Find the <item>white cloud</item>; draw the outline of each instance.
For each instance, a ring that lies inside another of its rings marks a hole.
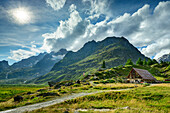
[[[93,19],[97,17],[98,19],[100,15],[103,14],[110,17],[112,16],[112,12],[110,10],[110,5],[113,1],[114,3],[114,0],[83,0],[83,3],[87,4],[85,3],[90,3],[91,7],[88,9],[87,9],[86,13],[90,15],[88,18],[91,19]]]
[[[135,13],[131,14],[126,13],[123,15],[112,20],[107,16],[106,16],[105,20],[99,22],[94,24],[90,23],[90,16],[94,16],[98,18],[99,17],[95,14],[99,14],[105,13],[100,9],[102,9],[106,6],[94,6],[92,12],[96,12],[95,13],[84,19],[81,18],[78,11],[77,12],[76,7],[75,5],[71,5],[69,10],[70,12],[70,16],[67,20],[63,21],[60,21],[60,24],[56,31],[57,32],[43,34],[44,39],[44,43],[43,48],[44,48],[48,51],[56,50],[56,51],[62,48],[64,48],[72,50],[77,50],[81,48],[84,43],[90,40],[101,40],[107,37],[108,36],[124,36],[133,44],[138,47],[148,46],[146,48],[140,49],[142,53],[149,57],[155,56],[155,58],[156,58],[161,55],[167,53],[169,53],[170,43],[170,31],[169,33],[170,25],[170,15],[168,11],[170,10],[170,1],[166,1],[168,2],[160,2],[157,6],[152,12],[149,5],[145,5],[137,11]],[[97,4],[97,0],[93,0],[94,4]],[[84,0],[87,1],[89,0]]]
[[[52,60],[63,59],[65,55],[56,55],[58,56],[53,55],[52,58]]]
[[[58,10],[64,7],[66,0],[46,0],[46,3],[51,6],[54,10]]]
[[[28,58],[29,57],[36,55],[36,53],[34,52],[29,51],[21,49],[17,49],[19,50],[10,51],[11,54],[12,55],[7,58],[17,61]]]
[[[49,52],[52,51],[57,51],[61,48],[67,48],[67,49],[73,44],[77,37],[81,36],[84,32],[87,25],[88,25],[88,21],[83,21],[79,14],[79,13],[76,9],[76,7],[73,3],[70,7],[70,18],[69,16],[68,20],[62,21],[61,19],[59,27],[57,29],[54,33],[47,33],[42,35],[45,39],[44,38],[44,43],[42,48]]]
[[[23,45],[22,44],[22,48],[25,48],[29,50],[22,49],[14,50],[10,50],[10,57],[9,55],[8,59],[16,60],[14,61],[19,61],[23,59],[25,59],[38,54],[39,53],[44,52],[42,50],[36,47],[35,42],[34,40],[32,43],[31,41],[31,47]]]
[[[162,50],[157,54],[156,55],[154,58],[154,59],[158,60],[158,58],[159,58],[166,54],[170,53],[170,49],[164,49]]]

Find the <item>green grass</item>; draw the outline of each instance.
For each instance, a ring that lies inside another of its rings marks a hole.
[[[0,88],[2,92],[6,92],[8,96],[6,97],[2,94],[1,93],[1,98],[5,98],[5,99],[3,103],[2,101],[0,104],[0,111],[5,110],[22,106],[36,103],[41,102],[47,101],[52,99],[58,96],[64,96],[69,95],[72,93],[89,92],[94,92],[100,90],[105,90],[118,89],[122,89],[135,87],[135,85],[133,84],[114,84],[116,83],[111,84],[107,84],[103,85],[104,84],[99,84],[94,86],[90,85],[83,85],[84,83],[80,84],[75,84],[71,86],[61,86],[61,88],[59,89],[50,88],[50,90],[48,87],[44,88],[44,86],[28,85],[4,85]],[[24,98],[23,101],[19,102],[14,102],[13,98],[15,95],[19,95],[23,97]],[[37,96],[40,94],[45,93],[49,93],[47,92],[52,93],[57,93],[57,95],[51,96],[42,97],[44,96]],[[44,90],[42,91],[37,92],[37,90],[41,88],[42,90],[42,86]],[[28,92],[31,91],[32,93],[33,94],[29,95],[26,93]],[[139,87],[141,86],[142,88],[142,85],[139,85]],[[12,92],[14,93],[9,93]],[[98,87],[100,88],[97,88]]]
[[[14,96],[15,95],[20,94],[25,92],[34,91],[35,91],[43,87],[45,87],[45,85],[0,85],[0,102],[3,102],[8,100]]]
[[[58,104],[48,107],[33,111],[30,113],[43,113],[48,112],[52,113],[54,112],[59,113],[64,111],[65,109],[69,109],[69,111],[70,113],[74,113],[75,109],[83,108],[84,109],[92,109],[90,108],[101,109],[105,108],[112,109],[117,109],[114,112],[121,113],[125,112],[136,113],[169,113],[170,111],[170,88],[169,84],[161,84],[159,85],[148,87],[144,87],[136,88],[132,90],[127,91],[115,92],[108,92],[90,95],[66,101],[62,103]],[[118,109],[115,108],[126,107],[124,106],[129,106],[130,108],[130,110],[126,109]],[[91,112],[97,113],[98,112],[92,111]],[[89,111],[87,112],[88,113],[89,113]]]

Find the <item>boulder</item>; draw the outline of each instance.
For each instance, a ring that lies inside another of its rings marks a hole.
[[[88,83],[83,84],[86,85],[90,85],[90,83],[86,82]]]
[[[36,97],[33,96],[29,99],[34,99]]]
[[[28,95],[32,94],[32,92],[27,92],[27,96]]]
[[[47,89],[40,89],[38,90],[36,91],[38,92],[45,91]]]
[[[56,85],[55,85],[54,89],[58,89],[62,87],[58,84]]]
[[[80,84],[80,80],[78,80],[74,83]]]
[[[23,97],[18,95],[19,96],[15,96],[14,99],[15,102],[19,102],[23,100]]]

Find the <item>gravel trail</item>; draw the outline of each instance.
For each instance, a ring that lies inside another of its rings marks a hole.
[[[45,107],[46,107],[59,103],[63,102],[67,100],[74,99],[78,97],[89,95],[97,93],[105,92],[114,91],[118,91],[129,90],[130,88],[126,89],[112,90],[99,91],[88,93],[77,93],[62,97],[54,98],[56,99],[45,102],[38,103],[30,105],[28,105],[21,107],[16,108],[4,111],[1,111],[0,113],[22,113],[27,111],[31,111]]]

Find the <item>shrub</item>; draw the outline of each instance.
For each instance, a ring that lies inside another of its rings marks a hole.
[[[80,87],[82,85],[78,84],[74,84],[73,87]]]
[[[104,60],[101,68],[106,68],[105,62]]]
[[[99,84],[99,82],[94,82],[95,84]]]
[[[143,83],[144,86],[150,86],[150,84],[148,83]]]
[[[136,64],[141,65],[143,65],[143,60],[142,62],[141,58],[139,58],[136,63]]]
[[[126,65],[133,65],[133,63],[131,59],[128,59],[126,63]]]
[[[109,80],[109,83],[115,83],[115,80],[111,79],[113,80]]]

